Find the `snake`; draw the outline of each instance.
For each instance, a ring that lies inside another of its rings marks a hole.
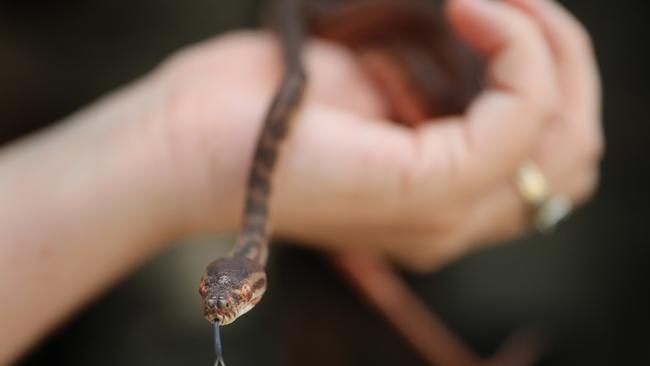
[[[206,319],[214,324],[217,358],[216,365],[224,365],[221,349],[219,330],[221,326],[229,324],[252,309],[261,299],[267,288],[266,264],[269,250],[270,227],[269,222],[269,199],[272,187],[272,174],[278,158],[281,143],[289,132],[289,124],[302,98],[306,81],[306,76],[301,53],[305,33],[296,0],[286,0],[275,3],[275,28],[282,45],[285,62],[285,75],[266,115],[260,135],[257,142],[248,181],[241,228],[236,243],[226,256],[215,260],[208,265],[200,281],[199,292],[203,300],[203,308]]]
[[[412,128],[427,118],[460,113],[481,89],[476,79],[481,66],[451,35],[436,14],[435,2],[424,0],[274,0],[270,9],[272,27],[281,47],[284,60],[284,74],[264,119],[257,141],[248,177],[241,228],[235,244],[227,255],[209,263],[200,281],[199,292],[203,300],[203,312],[206,319],[214,325],[216,366],[225,365],[221,345],[220,328],[231,323],[255,307],[261,300],[267,288],[266,266],[270,242],[269,198],[272,192],[273,172],[297,110],[300,106],[307,83],[307,76],[301,53],[308,34],[342,44],[352,50],[384,96],[390,119]],[[369,256],[362,260],[346,255],[335,257],[336,265],[360,290],[433,365],[461,365],[480,364],[480,360],[432,314],[380,259]],[[527,353],[529,359],[535,359],[534,351],[523,342],[510,342],[518,344],[516,348],[507,348],[502,358],[511,360],[492,364],[524,365]],[[377,286],[390,288],[401,297],[396,302],[378,295]],[[384,281],[377,285],[378,277]]]
[[[303,24],[298,21],[299,15],[293,0],[277,2],[277,33],[282,40],[286,69],[281,84],[265,118],[261,133],[258,139],[249,175],[241,229],[235,245],[225,257],[217,259],[208,265],[200,283],[199,291],[204,301],[204,314],[209,321],[227,325],[254,307],[260,300],[266,289],[267,282],[265,268],[268,256],[270,231],[269,224],[269,198],[272,187],[272,173],[278,159],[279,149],[289,130],[289,123],[302,98],[306,77],[300,53],[304,35]]]

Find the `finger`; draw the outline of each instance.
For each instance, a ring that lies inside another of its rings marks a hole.
[[[514,183],[509,181],[497,187],[476,202],[469,212],[466,225],[463,229],[464,235],[464,242],[470,243],[474,246],[482,246],[488,244],[515,237],[527,231],[532,226],[530,207],[524,201],[517,191]]]
[[[565,156],[556,155],[548,156],[544,159],[538,159],[540,163],[538,165],[541,170],[545,172],[550,194],[567,198],[575,205],[585,202],[595,191],[599,178],[599,171],[598,164],[591,162],[585,162],[570,151],[566,151]]]
[[[601,87],[593,48],[587,30],[566,10],[554,1],[544,0],[507,0],[511,3],[531,15],[539,24],[550,44],[556,60],[562,91],[562,107],[555,126],[546,137],[542,145],[544,150],[539,156],[540,167],[548,172],[549,186],[558,187],[577,204],[586,200],[594,192],[598,179],[598,165],[603,149],[603,136],[600,124]]]
[[[525,202],[512,180],[508,180],[476,202],[468,211],[466,223],[460,230],[464,235],[461,241],[475,246],[488,244],[507,239],[511,239],[530,230],[533,226],[534,212],[533,207]],[[579,203],[591,194],[596,185],[598,171],[594,168],[584,168],[562,175],[555,174],[551,171],[545,170],[540,166],[540,172],[547,178],[554,175],[559,177],[553,185],[549,184],[552,196],[564,198],[573,204]]]
[[[481,0],[451,0],[448,11],[451,22],[460,35],[487,58],[488,67],[487,71],[490,88],[479,96],[469,109],[462,124],[429,124],[422,127],[420,147],[431,150],[428,155],[440,156],[440,147],[453,155],[448,157],[451,172],[460,172],[459,179],[476,188],[483,188],[501,180],[512,173],[522,160],[529,156],[545,122],[557,104],[556,98],[559,91],[551,53],[542,35],[532,20],[513,7],[503,3]]]
[[[574,124],[576,128],[581,129],[578,137],[583,136],[594,155],[598,155],[602,147],[602,133],[599,125],[601,90],[598,70],[592,45],[588,32],[568,11],[554,1],[548,0],[507,0],[511,3],[531,15],[539,24],[550,44],[557,62],[558,73],[562,90],[562,108],[565,115],[564,122]]]
[[[584,131],[570,132],[569,127],[572,122],[562,118],[556,121],[556,125],[549,129],[541,142],[535,157],[536,163],[545,174],[551,194],[564,196],[570,198],[575,205],[584,202],[594,191],[598,181],[598,171],[599,167],[598,160],[592,151],[589,151],[589,147],[583,146],[584,142],[578,140],[580,134],[584,134]],[[583,135],[581,139],[587,139]]]

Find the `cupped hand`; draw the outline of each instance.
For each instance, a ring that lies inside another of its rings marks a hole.
[[[515,171],[523,162],[535,159],[548,180],[553,194],[565,196],[577,205],[591,195],[596,185],[603,142],[599,124],[600,95],[597,69],[587,33],[572,16],[551,0],[510,0],[503,2],[480,0],[450,0],[446,12],[452,26],[468,44],[482,54],[487,62],[486,89],[473,101],[464,115],[428,121],[413,130],[388,121],[380,96],[351,53],[341,47],[321,41],[311,41],[305,51],[309,80],[306,97],[294,120],[292,130],[283,147],[274,182],[271,211],[276,234],[326,248],[367,248],[379,251],[412,268],[429,270],[479,245],[521,234],[530,227],[529,209],[518,194],[514,184]],[[181,198],[186,230],[236,230],[242,213],[248,167],[265,112],[283,72],[278,43],[269,34],[248,32],[229,35],[180,52],[155,74],[165,91],[164,123],[176,192]]]

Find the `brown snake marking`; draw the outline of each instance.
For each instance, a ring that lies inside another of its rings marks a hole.
[[[475,59],[469,56],[443,25],[429,0],[276,0],[273,5],[274,28],[282,46],[285,62],[285,75],[267,114],[256,148],[249,176],[242,227],[236,244],[226,257],[218,259],[209,264],[201,280],[199,291],[204,300],[204,313],[207,319],[215,324],[218,360],[216,365],[223,364],[218,331],[220,325],[229,324],[257,304],[266,290],[266,275],[265,270],[270,232],[268,218],[268,201],[272,187],[272,173],[278,156],[281,143],[288,133],[293,113],[299,106],[306,82],[306,76],[300,54],[306,32],[343,44],[353,50],[383,95],[392,119],[405,125],[414,126],[427,118],[460,113],[480,89],[475,77],[480,69]],[[383,260],[368,254],[361,258],[352,254],[344,254],[333,257],[335,264],[371,303],[380,310],[393,325],[431,365],[528,365],[536,359],[536,344],[515,337],[492,359],[482,360],[447,328],[408,288]]]
[[[252,307],[251,305],[258,302],[265,290],[266,277],[265,268],[268,251],[269,232],[268,217],[268,200],[271,192],[272,174],[277,158],[280,144],[289,131],[289,122],[302,97],[305,81],[305,74],[300,55],[304,32],[296,4],[291,0],[278,2],[275,10],[276,32],[283,46],[286,68],[284,77],[265,119],[253,158],[246,196],[242,227],[236,244],[227,256],[216,260],[209,264],[201,280],[199,291],[204,300],[204,312],[207,320],[223,325],[229,324]]]

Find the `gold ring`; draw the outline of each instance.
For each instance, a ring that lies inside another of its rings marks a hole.
[[[549,233],[553,231],[559,222],[566,218],[572,210],[572,206],[569,200],[560,196],[551,196],[546,178],[534,162],[528,160],[518,168],[516,179],[516,183],[519,193],[526,202],[533,210],[533,218],[534,224],[537,230],[542,233]]]

